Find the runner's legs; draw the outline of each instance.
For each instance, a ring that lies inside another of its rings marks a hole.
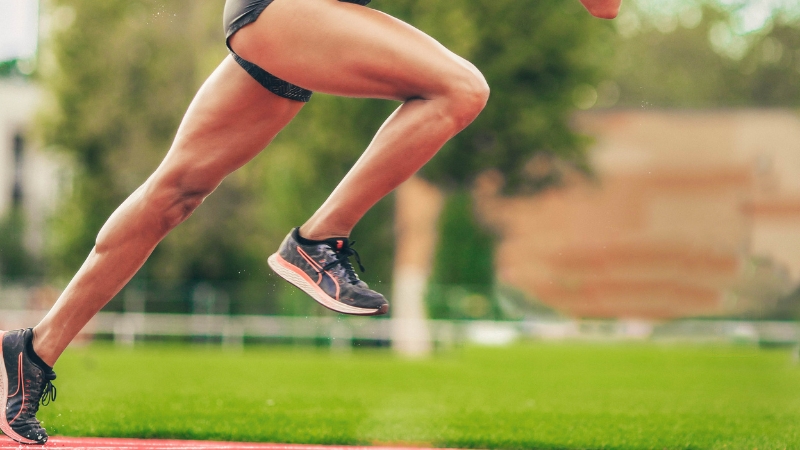
[[[284,80],[311,90],[346,96],[394,99],[404,102],[384,124],[361,157],[325,202],[301,228],[301,236],[311,239],[348,236],[353,227],[369,208],[414,173],[435,154],[444,143],[471,122],[483,108],[488,96],[488,88],[482,76],[474,66],[417,29],[395,18],[372,9],[336,0],[275,0],[255,22],[243,28],[231,38],[230,44],[238,54]],[[292,57],[280,58],[289,49]]]
[[[473,66],[413,27],[369,8],[332,0],[275,0],[255,22],[236,32],[230,44],[237,53],[278,77],[308,89],[341,95],[392,99],[404,101],[380,129],[366,151],[319,210],[302,227],[303,236],[314,239],[348,235],[355,224],[371,206],[419,169],[444,143],[473,120],[485,104],[489,91],[482,76]],[[217,187],[224,177],[257,155],[294,116],[304,104],[270,94],[229,58],[225,59],[197,94],[180,127],[172,147],[154,174],[119,207],[100,231],[95,248],[47,316],[35,328],[34,350],[51,367],[78,332],[133,276],[163,237],[183,220]]]
[[[190,215],[227,175],[243,165],[259,153],[305,104],[277,96],[266,90],[235,63],[231,57],[227,57],[203,85],[192,102],[179,128],[173,144],[163,161],[150,178],[129,197],[112,215],[100,231],[95,246],[81,268],[46,316],[35,328],[34,350],[51,367],[66,347],[92,317],[128,282],[167,233]]]

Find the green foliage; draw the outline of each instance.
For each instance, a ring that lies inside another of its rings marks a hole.
[[[800,44],[800,20],[779,12],[762,28],[744,34],[736,32],[737,24],[736,8],[705,1],[687,2],[686,9],[655,16],[637,8],[643,1],[627,3],[617,23],[620,32],[614,43],[615,51],[610,68],[610,79],[617,84],[614,94],[619,96],[618,107],[666,107],[699,108],[760,106],[795,107],[800,104],[800,77],[798,71],[800,56],[796,50]]]
[[[789,320],[800,321],[800,287],[797,287],[793,292],[778,299],[774,309],[768,316],[762,318],[776,320]]]
[[[558,165],[552,165],[544,172],[530,170],[529,161],[537,154],[550,155],[584,171],[589,171],[584,154],[588,141],[569,128],[569,118],[574,109],[572,97],[576,87],[600,81],[610,48],[605,45],[614,35],[608,22],[592,18],[577,1],[545,0],[532,3],[518,0],[465,0],[457,2],[418,2],[412,8],[411,21],[475,64],[487,79],[492,91],[487,107],[472,125],[452,140],[421,172],[425,177],[446,187],[468,188],[477,175],[488,169],[497,169],[505,176],[505,192],[536,191],[559,181]]]
[[[5,77],[9,76],[14,73],[15,73],[16,69],[16,63],[15,59],[10,61],[4,61],[0,62],[0,77]]]
[[[462,191],[449,196],[441,214],[439,229],[439,240],[427,297],[428,311],[432,319],[478,319],[499,318],[500,314],[493,293],[495,272],[494,267],[494,238],[482,225],[476,222],[471,193]]]
[[[0,77],[8,77],[15,76],[19,75],[19,71],[17,67],[17,60],[9,60],[7,61],[0,61]]]
[[[14,206],[0,222],[0,279],[18,280],[40,274],[40,266],[33,256],[28,252],[24,245],[25,223],[24,211],[20,207]]]
[[[800,447],[800,368],[790,363],[789,351],[766,351],[748,347],[546,343],[502,348],[466,348],[421,361],[402,360],[385,352],[356,351],[348,355],[305,349],[247,348],[242,352],[196,347],[139,346],[129,351],[98,345],[83,349],[69,349],[58,363],[58,400],[38,412],[49,431],[58,435],[151,438],[181,438],[311,444],[410,444],[456,448],[552,449],[783,449]]]
[[[77,163],[74,193],[57,218],[53,242],[52,269],[57,274],[68,275],[75,271],[93,245],[96,234],[108,216],[155,168],[167,150],[184,110],[210,68],[209,57],[219,62],[225,50],[210,46],[216,36],[208,30],[219,27],[218,21],[212,25],[210,18],[221,14],[221,5],[189,1],[170,2],[169,6],[157,1],[105,2],[86,0],[55,0],[51,6],[71,9],[75,18],[71,27],[59,31],[49,43],[58,64],[57,70],[43,74],[43,83],[54,95],[56,109],[42,129],[46,143],[71,154]]]

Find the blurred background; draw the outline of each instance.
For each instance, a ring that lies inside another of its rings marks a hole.
[[[284,342],[339,346],[392,346],[410,355],[465,341],[500,345],[527,336],[540,338],[740,340],[796,346],[800,332],[800,142],[800,8],[795,0],[626,0],[616,21],[593,19],[576,0],[376,0],[370,5],[413,24],[472,62],[485,74],[493,93],[483,115],[452,141],[415,177],[372,209],[352,234],[367,269],[361,278],[390,298],[392,320],[342,318],[326,311],[272,274],[265,262],[291,227],[300,225],[320,204],[360,154],[395,103],[317,95],[262,155],[227,179],[202,207],[163,241],[140,272],[85,330],[87,335],[128,344],[145,339],[173,339],[227,343]],[[159,164],[194,93],[226,53],[221,22],[223,1],[169,0],[0,0],[0,329],[30,326],[50,307],[88,253],[104,220]]]

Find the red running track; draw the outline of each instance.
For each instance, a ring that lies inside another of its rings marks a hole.
[[[195,441],[144,439],[92,438],[52,437],[44,446],[32,445],[21,445],[4,436],[0,435],[0,449],[11,449],[30,450],[54,448],[63,449],[114,449],[143,450],[178,450],[183,449],[204,450],[219,449],[224,450],[228,449],[233,450],[432,450],[416,447],[377,447],[333,446],[288,444],[235,443],[231,442]]]

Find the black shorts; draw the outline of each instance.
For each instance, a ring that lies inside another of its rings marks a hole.
[[[267,72],[258,66],[242,58],[233,51],[228,43],[231,36],[244,26],[254,22],[273,0],[226,0],[223,17],[223,23],[226,35],[226,43],[233,57],[242,68],[264,87],[276,95],[290,99],[305,102],[309,101],[312,92],[283,80]],[[365,5],[372,0],[339,0],[347,2]]]

